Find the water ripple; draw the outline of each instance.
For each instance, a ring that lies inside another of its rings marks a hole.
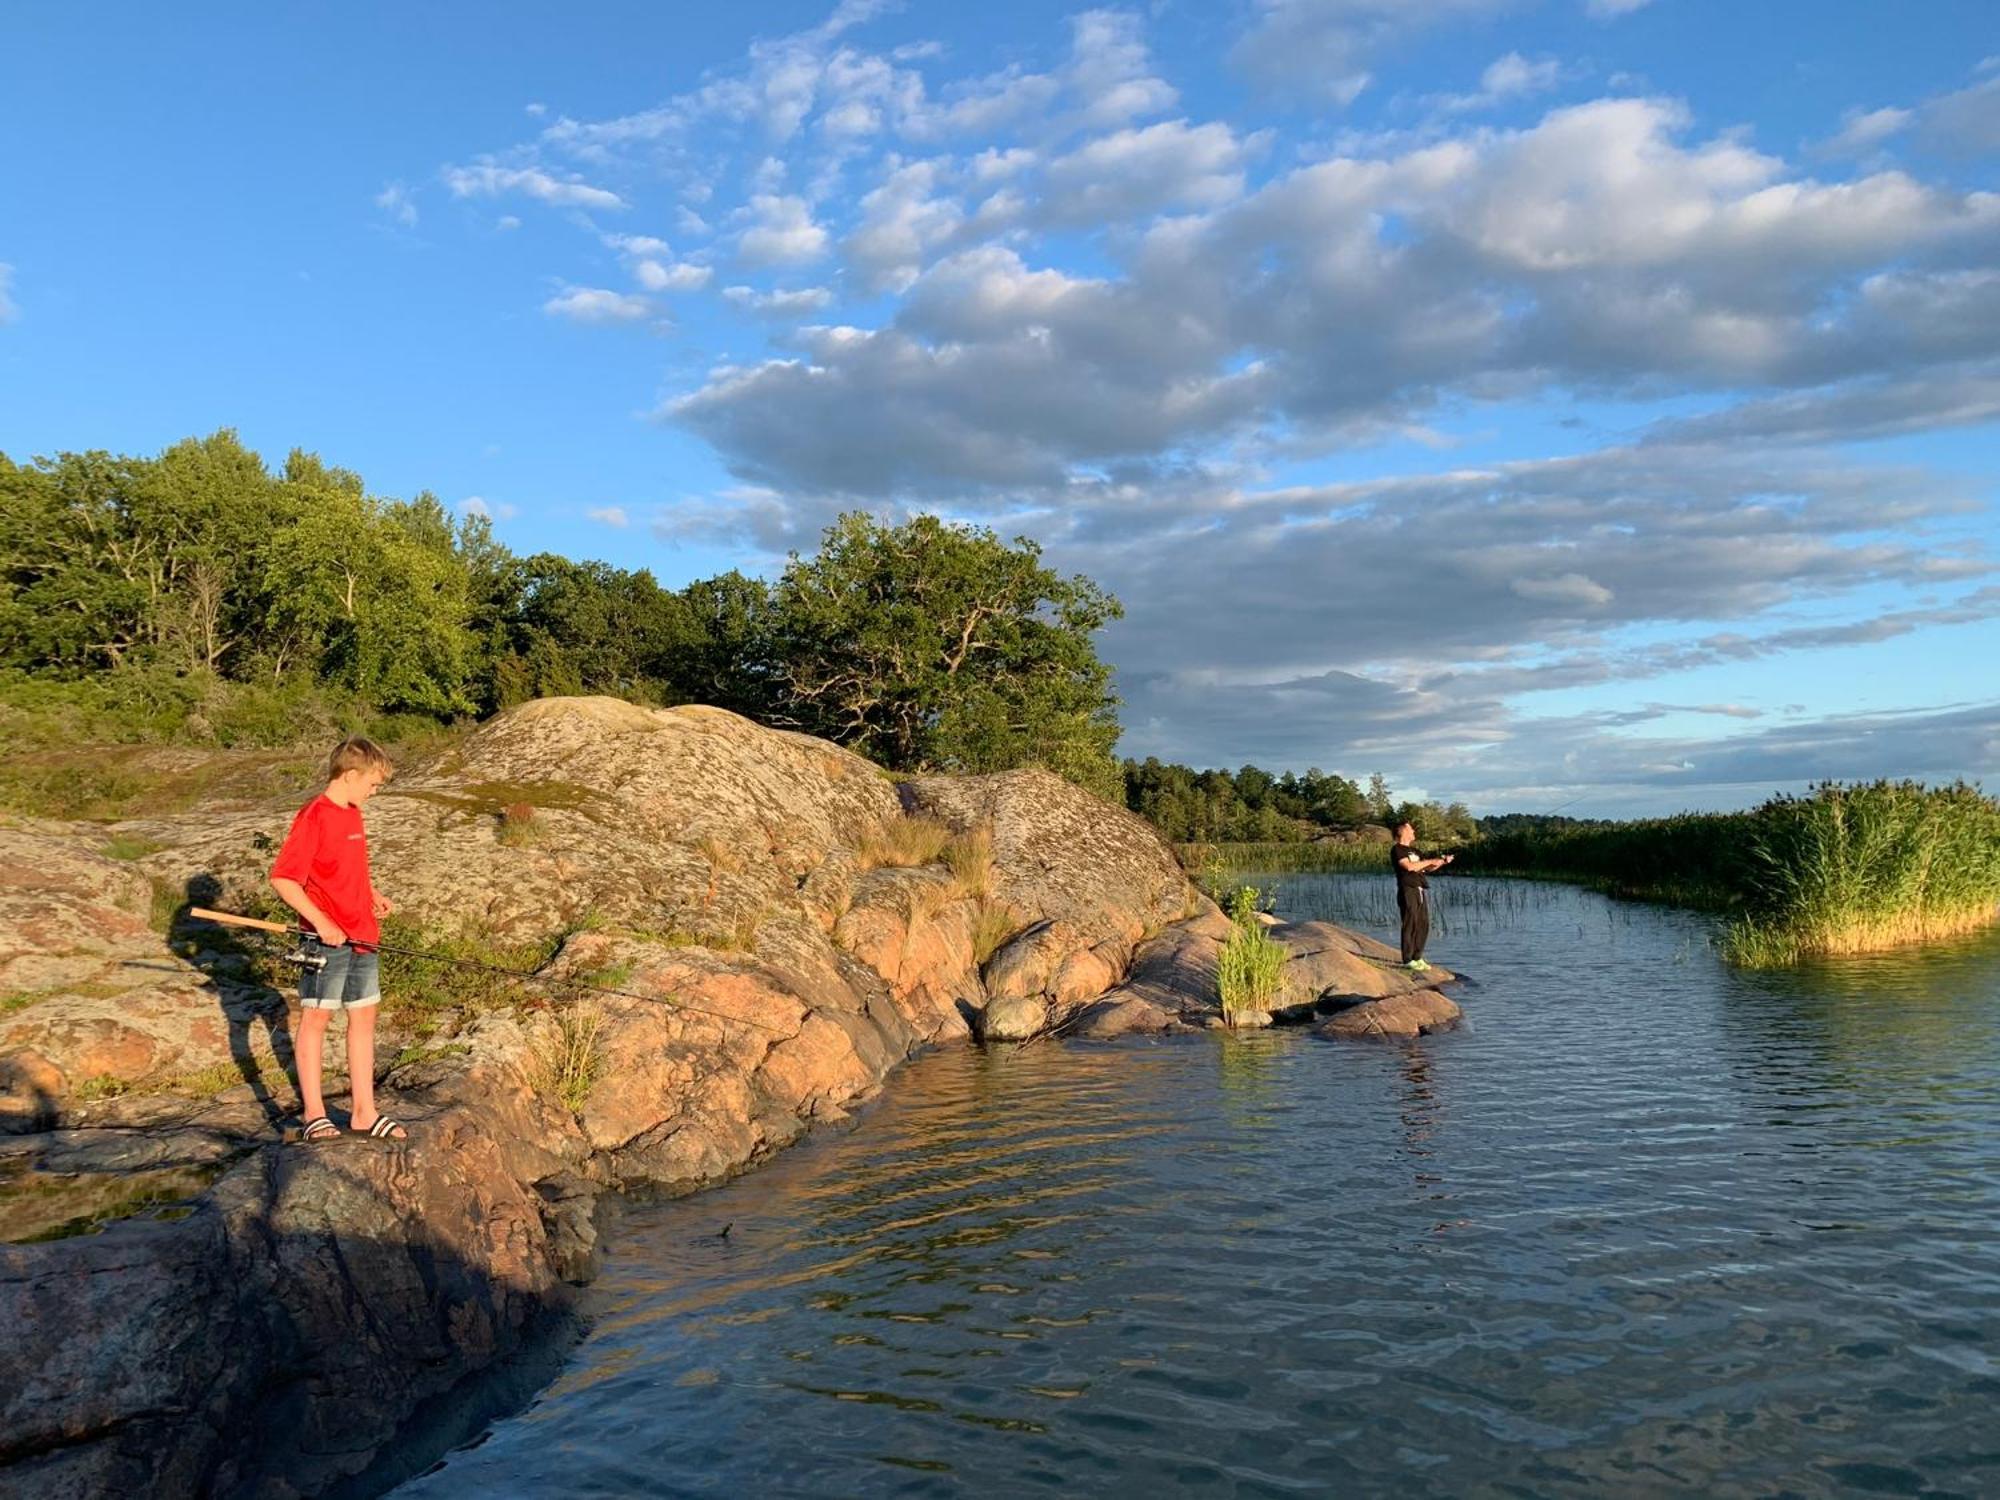
[[[1698,919],[1548,887],[1456,881],[1441,899],[1441,955],[1475,973],[1469,1030],[1407,1046],[1333,1046],[1296,1034],[937,1055],[910,1067],[850,1132],[823,1137],[723,1190],[634,1214],[599,1287],[597,1329],[534,1407],[404,1489],[409,1496],[572,1495],[1301,1495],[1971,1495],[2000,1493],[2000,1249],[2000,943],[1779,975],[1735,976],[1708,955]],[[1286,887],[1293,912],[1366,923],[1379,893],[1366,882],[1305,876]]]

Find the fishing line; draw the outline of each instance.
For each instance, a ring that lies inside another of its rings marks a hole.
[[[580,990],[632,999],[754,1027],[787,1037],[797,1034],[769,1024],[672,999],[578,980],[547,977],[531,970],[518,969],[460,957],[375,942],[356,944],[356,951],[375,951],[412,959],[483,971],[550,988]],[[296,926],[201,908],[190,908],[189,915],[198,920],[224,926],[238,926],[289,937],[317,937],[310,927]],[[302,946],[283,957],[285,962],[316,971],[324,967],[326,958],[307,953]]]

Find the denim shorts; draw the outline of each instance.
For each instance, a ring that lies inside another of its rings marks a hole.
[[[324,959],[324,968],[302,967],[299,979],[299,991],[302,1006],[329,1010],[375,1006],[380,1000],[379,955],[373,951],[360,952],[351,944],[331,948],[315,937],[308,937],[303,944],[308,957]]]

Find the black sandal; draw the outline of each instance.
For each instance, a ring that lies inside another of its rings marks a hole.
[[[307,1123],[302,1130],[300,1141],[307,1143],[316,1142],[338,1138],[342,1133],[331,1119],[323,1115]]]
[[[365,1131],[353,1131],[375,1139],[400,1140],[408,1138],[407,1131],[400,1122],[386,1115],[382,1115]]]

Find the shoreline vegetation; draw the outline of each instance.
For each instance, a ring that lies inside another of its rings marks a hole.
[[[1628,898],[1711,911],[1722,920],[1716,946],[1726,961],[1745,968],[1769,968],[1937,942],[1974,933],[2000,921],[2000,802],[1967,782],[1936,786],[1884,779],[1865,783],[1821,783],[1802,796],[1778,795],[1750,811],[1609,823],[1518,818],[1459,851],[1464,873],[1560,879]]]

